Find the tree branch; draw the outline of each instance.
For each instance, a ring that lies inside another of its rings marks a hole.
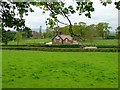
[[[47,3],[47,7],[49,11],[50,10],[52,13],[56,14],[49,6]],[[57,19],[56,20],[56,21],[62,24],[67,25],[69,24],[65,23],[64,23],[60,21]]]

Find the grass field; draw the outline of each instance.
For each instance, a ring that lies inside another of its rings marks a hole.
[[[7,87],[18,88],[26,88],[24,87],[31,88],[114,88],[118,87],[118,55],[117,53],[91,52],[51,52],[31,51],[25,51],[3,50],[3,54],[2,58],[3,58],[2,64],[3,78],[3,88],[9,88]]]
[[[52,40],[50,39],[24,39],[20,41],[19,44],[20,45],[30,44],[42,42],[50,42]],[[9,45],[17,45],[17,42],[16,41],[12,41],[7,44]]]
[[[87,41],[81,42],[82,45],[92,45],[90,44],[95,45],[118,45],[118,40],[117,39],[105,40],[106,39],[102,40],[104,39],[98,39],[100,40],[96,40],[93,42],[92,43]],[[49,39],[23,39],[25,40],[21,40],[19,44],[21,45],[22,43],[22,45],[29,44],[37,43],[42,42],[50,42],[53,40]],[[7,44],[9,45],[17,45],[17,42],[16,41],[12,41]]]
[[[81,43],[84,45],[92,45],[90,44],[95,45],[118,45],[118,40],[117,39],[113,39],[109,40],[110,39],[107,40],[103,39],[105,40],[99,39],[101,40],[95,40],[94,42],[90,43],[92,42],[88,42],[86,41]]]
[[[2,51],[0,49],[0,90],[1,90],[2,86]]]

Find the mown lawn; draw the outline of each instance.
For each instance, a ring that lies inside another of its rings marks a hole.
[[[18,88],[26,88],[24,87],[31,88],[114,88],[118,87],[118,54],[116,53],[108,52],[110,53],[102,52],[52,52],[32,51],[25,51],[3,50],[2,62],[3,80],[3,88],[9,88],[7,87]]]
[[[103,39],[98,39],[100,40],[96,40],[93,42],[92,43],[87,41],[79,42],[83,45],[118,45],[118,40],[116,39],[109,39],[111,40],[107,39],[109,40]],[[52,39],[48,38],[49,39],[24,39],[19,42],[19,45],[32,44],[37,43],[44,42],[48,43],[46,42],[52,42]],[[12,41],[7,44],[9,45],[17,45],[17,42],[16,41]]]
[[[118,40],[116,39],[109,39],[111,40],[107,39],[109,40],[105,39],[99,39],[101,40],[96,40],[91,43],[91,42],[86,41],[82,42],[82,45],[118,45]]]
[[[2,86],[2,50],[0,50],[0,90],[1,90]]]
[[[51,42],[51,39],[22,39],[21,41],[20,39],[19,45],[25,45],[37,43],[44,42],[48,43],[46,42]],[[16,41],[12,41],[7,44],[9,45],[17,45],[17,42]]]

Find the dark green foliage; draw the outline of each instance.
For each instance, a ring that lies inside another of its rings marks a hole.
[[[23,31],[25,32],[27,37],[30,37],[31,35],[30,29],[29,28],[25,26],[25,20],[23,18],[23,14],[28,15],[28,11],[31,11],[32,13],[32,10],[30,6],[27,2],[11,2],[7,1],[9,2],[1,2],[1,20],[0,24],[2,25],[1,29],[2,33],[2,37],[1,35],[2,41],[0,41],[6,44],[10,41],[14,39],[13,33],[12,35],[9,31],[7,31],[5,30],[6,26],[8,28],[11,28],[18,31]],[[17,10],[18,12],[15,11]]]
[[[116,2],[115,3],[116,7],[119,11],[120,9],[120,1]]]
[[[117,48],[102,48],[94,49],[90,49],[76,48],[58,48],[44,47],[2,47],[3,50],[28,50],[39,51],[43,51],[56,52],[119,52],[119,49]]]
[[[116,45],[97,45],[98,48],[120,48],[120,46]]]
[[[96,25],[96,29],[97,31],[99,36],[103,38],[105,38],[109,35],[110,31],[108,30],[112,28],[108,25],[110,24],[105,22],[101,22]]]
[[[22,38],[22,34],[19,30],[17,33],[16,31],[15,38],[16,42],[17,40],[17,46]]]
[[[11,41],[15,39],[14,36],[15,36],[15,32],[13,32],[9,30],[8,31],[2,30],[2,35],[1,39],[2,37],[2,41],[6,46],[10,40]]]
[[[50,47],[63,48],[79,48],[84,46],[78,45],[69,45],[65,44],[67,45],[60,44],[62,45],[46,45],[42,47]]]
[[[92,6],[93,2],[77,2],[78,7],[77,5],[76,10],[79,11],[79,15],[82,15],[80,14],[85,13],[85,16],[91,18],[91,12],[95,11],[94,10],[94,8]]]
[[[2,2],[1,5],[2,9],[1,10],[2,16],[1,14],[2,24],[2,28],[9,27],[9,28],[13,28],[17,30],[22,30],[23,28],[24,26],[25,28],[25,20],[23,18],[23,14],[26,14],[27,15],[29,10],[30,11],[31,11],[30,6],[27,2]],[[15,12],[15,8],[16,10],[19,12]],[[19,17],[14,17],[17,16]]]
[[[48,27],[46,28],[46,32],[43,33],[43,38],[52,38],[56,35],[53,29]]]
[[[83,45],[76,45],[78,44],[74,45],[63,44],[55,45],[41,45],[38,43],[39,44],[35,43],[37,44],[25,45],[0,45],[4,48],[5,47],[14,48],[21,47],[25,47],[32,48],[30,47],[41,48],[41,47],[48,48],[82,48],[86,46],[87,46],[87,47],[92,46],[90,45],[85,45],[85,46]],[[117,48],[115,49],[120,48],[120,46],[116,45],[92,45],[93,46],[94,46],[98,48]]]
[[[15,30],[19,30],[24,31],[24,29],[26,30],[26,32],[24,32],[25,36],[29,38],[30,36],[31,38],[31,32],[29,28],[27,28],[27,31],[25,28],[26,28],[25,25],[25,20],[23,19],[23,15],[28,15],[28,12],[33,12],[33,10],[30,6],[31,4],[39,7],[44,10],[42,11],[44,12],[48,10],[50,11],[50,18],[48,18],[46,24],[50,26],[52,28],[58,24],[59,23],[64,24],[69,26],[69,33],[73,36],[79,36],[81,35],[77,35],[73,32],[72,23],[70,19],[69,20],[69,15],[76,13],[78,13],[75,11],[78,11],[79,16],[80,15],[84,14],[86,17],[91,18],[91,12],[93,12],[94,11],[93,2],[89,1],[91,2],[76,2],[77,4],[76,8],[72,8],[74,7],[72,6],[71,5],[67,7],[64,2],[12,2],[6,1],[8,2],[2,2],[0,3],[1,7],[1,20],[0,24],[2,25],[2,29],[5,30],[5,27],[14,28]],[[65,24],[67,23],[61,22],[58,18],[57,19],[58,15],[60,15],[67,19],[69,23]],[[119,9],[120,9],[120,1],[116,2],[115,1],[116,8]],[[107,4],[106,2],[102,1],[101,3],[106,6]],[[3,41],[3,42],[7,42],[6,43],[10,40],[8,39],[5,40],[9,40],[8,41],[4,41],[5,39]],[[2,37],[4,38],[9,38],[7,37]],[[111,3],[110,1],[109,4]],[[43,8],[40,7],[42,7],[43,5]],[[15,17],[16,16],[18,17]],[[4,32],[5,34],[5,31]]]
[[[22,32],[22,36],[28,38],[32,37],[32,31],[29,27],[25,27]]]
[[[116,39],[118,38],[114,35],[109,35],[104,39]]]
[[[119,40],[120,38],[120,26],[118,26],[116,30],[116,36]]]

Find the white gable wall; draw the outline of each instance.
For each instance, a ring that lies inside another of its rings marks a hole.
[[[62,39],[58,36],[57,36],[53,39]]]

